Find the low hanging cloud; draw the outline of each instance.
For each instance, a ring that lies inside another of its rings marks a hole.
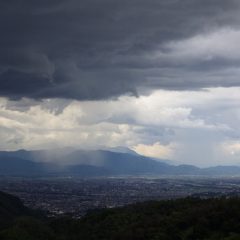
[[[70,0],[48,1],[44,0],[37,3],[31,0],[21,1],[17,0],[7,1],[3,0],[0,4],[0,95],[13,99],[18,99],[25,97],[34,99],[59,98],[85,100],[96,100],[113,98],[128,94],[135,96],[139,96],[160,88],[169,89],[195,89],[218,86],[236,86],[240,85],[239,76],[240,57],[238,53],[239,31],[240,20],[239,15],[240,5],[238,0],[180,0],[137,0],[116,2],[112,0]]]
[[[155,143],[151,145],[139,144],[136,146],[134,148],[135,151],[140,154],[143,155],[150,157],[156,158],[167,159],[172,159],[174,158],[174,154],[177,147],[176,144],[172,143],[167,145],[164,145],[158,142]]]
[[[97,149],[121,146],[127,147],[147,156],[171,159],[178,163],[188,163],[203,166],[223,164],[238,164],[240,130],[239,126],[240,116],[239,106],[240,96],[240,88],[212,88],[201,91],[172,91],[158,90],[147,96],[142,96],[138,98],[126,96],[121,97],[117,100],[87,101],[74,101],[55,99],[45,99],[40,102],[27,99],[16,101],[0,98],[0,128],[1,150],[14,150],[22,148],[29,149],[50,149],[66,147],[89,149]]]

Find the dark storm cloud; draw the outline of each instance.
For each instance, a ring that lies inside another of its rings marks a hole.
[[[239,66],[239,60],[214,59],[208,62],[196,61],[189,62],[188,59],[176,59],[167,55],[169,50],[166,46],[170,42],[183,40],[204,32],[214,31],[223,27],[237,28],[239,24],[239,4],[237,0],[130,0],[117,1],[113,0],[44,0],[40,1],[26,0],[1,0],[0,8],[0,94],[14,99],[24,97],[37,98],[71,98],[83,100],[90,99],[105,99],[123,94],[138,95],[145,91],[156,88],[179,89],[197,88],[201,87],[239,85],[238,75],[231,76],[229,83],[226,79],[209,76],[209,71],[227,68],[231,65]],[[163,54],[157,58],[150,57],[158,51]]]

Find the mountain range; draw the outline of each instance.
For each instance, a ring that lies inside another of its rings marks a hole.
[[[5,176],[71,176],[88,177],[111,176],[139,176],[148,175],[152,176],[165,175],[198,175],[208,176],[229,175],[240,175],[240,167],[236,166],[220,166],[205,168],[201,168],[191,165],[180,165],[176,166],[168,164],[166,160],[158,160],[140,155],[133,151],[121,149],[107,150],[89,150],[58,149],[54,150],[45,150],[31,151],[21,150],[9,152],[7,151],[0,151],[0,175]]]

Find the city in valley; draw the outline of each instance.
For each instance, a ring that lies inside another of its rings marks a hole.
[[[120,207],[125,205],[143,201],[181,198],[186,197],[200,197],[200,198],[236,196],[240,194],[240,178],[236,177],[222,178],[190,177],[172,177],[152,178],[140,177],[136,178],[131,177],[117,178],[91,178],[87,179],[79,178],[16,178],[2,177],[0,183],[1,190],[18,196],[24,203],[27,206],[34,209],[40,209],[44,211],[50,216],[60,216],[69,215],[78,219],[89,211],[104,208]]]

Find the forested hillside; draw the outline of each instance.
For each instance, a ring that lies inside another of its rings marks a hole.
[[[89,212],[85,217],[79,220],[68,218],[55,219],[43,218],[36,215],[34,216],[31,211],[25,209],[16,199],[9,195],[0,194],[1,212],[1,224],[0,239],[13,240],[75,240],[79,239],[88,240],[102,239],[107,240],[149,240],[179,240],[201,239],[214,240],[236,240],[240,239],[240,199],[236,198],[226,199],[227,198],[202,200],[190,198],[177,200],[150,202],[141,203],[116,209],[106,209]],[[3,225],[5,218],[10,215],[15,220]],[[6,197],[10,200],[9,202]]]

